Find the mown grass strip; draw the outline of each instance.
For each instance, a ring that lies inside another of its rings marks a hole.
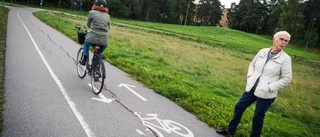
[[[247,33],[239,31],[226,28],[207,26],[188,26],[186,27],[181,25],[167,24],[158,23],[144,22],[132,20],[115,19],[112,21],[126,24],[159,30],[172,33],[176,35],[181,35],[188,36],[194,38],[190,40],[201,42],[211,46],[221,46],[225,47],[229,49],[238,50],[247,53],[251,53],[253,54],[257,52],[257,50],[270,46],[272,46],[270,42],[272,38],[271,36],[266,38],[265,36],[261,36]],[[298,49],[296,47],[289,44],[286,48],[287,53],[293,57],[300,58],[304,58],[313,60],[320,61],[320,54],[309,51],[304,52],[304,48]]]

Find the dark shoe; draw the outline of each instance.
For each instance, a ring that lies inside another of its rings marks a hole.
[[[83,67],[85,64],[85,60],[80,60],[79,62]]]
[[[79,59],[79,63],[84,66],[86,62],[87,58],[87,56],[85,54],[80,61]]]
[[[231,134],[226,130],[218,130],[215,132],[221,135],[229,135],[233,136],[233,134]]]

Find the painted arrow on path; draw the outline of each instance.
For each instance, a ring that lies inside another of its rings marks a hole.
[[[126,88],[134,94],[144,101],[149,101],[143,97],[137,93],[137,92],[130,88],[131,87],[133,87],[134,89],[135,86],[122,83],[119,85],[117,86],[120,87],[125,87]]]

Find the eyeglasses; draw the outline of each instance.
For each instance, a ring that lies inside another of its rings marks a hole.
[[[289,40],[282,38],[280,38],[278,39],[287,43],[288,41]]]

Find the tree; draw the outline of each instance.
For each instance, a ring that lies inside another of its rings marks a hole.
[[[237,5],[235,4],[237,3],[231,3],[231,6],[229,10],[228,8],[228,16],[227,16],[229,24],[229,27],[235,29],[239,29],[239,25],[242,18],[237,11],[239,10],[239,6]]]
[[[283,0],[281,1],[274,1],[270,3],[271,7],[270,6],[271,11],[270,16],[267,22],[267,31],[269,34],[273,34],[274,33],[278,23],[279,19],[279,18],[285,7],[284,5],[285,5]]]
[[[208,24],[209,17],[207,16],[209,16],[207,11],[210,11],[210,2],[209,4],[208,0],[200,0],[198,6],[196,13],[197,19],[198,20],[202,23],[207,24]]]
[[[253,10],[253,1],[251,0],[240,0],[239,5],[239,11],[236,12],[240,13],[240,17],[242,17],[242,18],[239,25],[240,26],[240,30],[245,30],[246,32],[250,32],[252,29],[254,25],[253,19],[254,21]]]
[[[200,0],[197,8],[196,11],[197,20],[205,24],[210,25],[217,25],[221,19],[222,15],[222,13],[221,4],[219,0]]]
[[[211,4],[209,5],[211,5],[210,16],[210,24],[213,25],[214,25],[218,24],[222,17],[222,10],[221,6],[222,8],[220,1],[218,0],[211,0]]]
[[[151,21],[151,20],[156,22],[159,14],[159,9],[160,7],[158,2],[160,1],[156,0],[144,0],[143,7],[143,12],[141,13],[145,13],[140,16],[143,16],[145,21]],[[153,19],[150,19],[150,17],[153,17]]]
[[[253,8],[253,24],[254,24],[253,28],[255,28],[255,33],[258,33],[260,29],[261,30],[265,30],[267,19],[269,18],[269,14],[270,12],[267,6],[267,2],[264,0],[263,1],[263,3],[259,1],[257,1],[254,3],[252,4],[254,5]]]
[[[185,17],[187,9],[187,7],[189,0],[175,0],[175,4],[176,18],[178,19],[178,23],[181,24],[185,23],[184,22]]]
[[[260,30],[265,31],[266,24],[267,20],[269,17],[270,10],[269,9],[266,0],[241,0],[239,4],[237,9],[234,12],[235,15],[239,21],[238,27],[240,27],[240,30],[243,30],[247,32],[251,32],[258,33],[259,31]]]
[[[291,35],[294,40],[303,40],[304,38],[304,33],[300,33],[303,32],[304,32],[304,16],[302,13],[302,9],[304,8],[303,4],[303,0],[288,0],[286,4],[286,6],[283,12],[283,13],[280,14],[279,21],[278,23],[275,31],[284,30],[288,31]]]
[[[176,12],[175,9],[174,4],[175,6],[174,0],[162,0],[161,3],[162,6],[160,6],[159,11],[161,19],[160,22],[167,23],[178,23],[176,18],[175,17]]]
[[[109,13],[113,16],[121,18],[126,18],[130,17],[131,13],[132,13],[129,9],[129,8],[124,5],[120,0],[109,0],[108,3]]]
[[[132,13],[130,18],[133,19],[141,19],[140,17],[142,10],[142,6],[143,6],[141,2],[144,2],[141,0],[122,0],[122,2],[130,11]]]
[[[310,31],[313,37],[310,37],[310,42],[309,42],[310,47],[314,47],[320,49],[320,7],[320,0],[309,0],[306,2],[306,6],[304,11],[305,19],[305,23],[304,27],[305,27],[307,31],[310,30]],[[313,28],[311,28],[311,25],[313,25]],[[308,32],[306,33],[308,36]],[[306,37],[305,40],[307,39]]]
[[[250,17],[252,13],[252,0],[240,0],[239,4],[237,5],[233,4],[232,3],[231,8],[229,11],[229,17],[231,17],[227,20],[230,20],[231,25],[232,26],[230,27],[235,29],[248,31],[250,27],[253,22],[252,21],[252,17]],[[245,20],[242,19],[246,18],[245,19]]]

